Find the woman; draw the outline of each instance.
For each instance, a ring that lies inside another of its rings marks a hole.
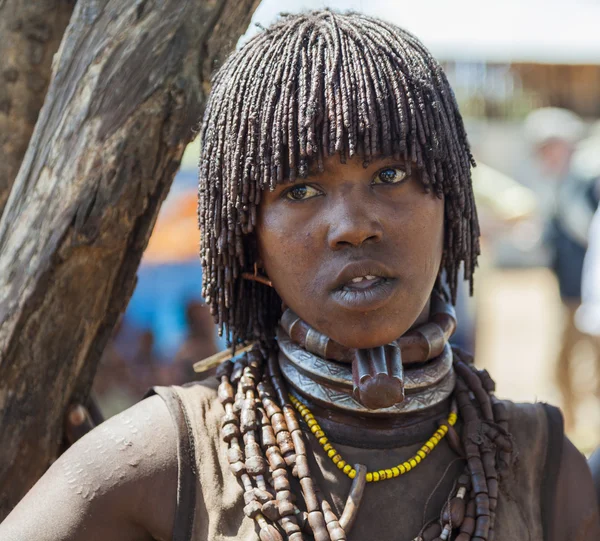
[[[221,540],[380,539],[425,540],[594,539],[600,532],[593,485],[584,459],[563,436],[560,414],[552,407],[503,403],[493,396],[493,380],[447,343],[455,325],[452,307],[460,266],[471,283],[478,253],[478,226],[469,177],[472,160],[460,114],[440,66],[413,36],[389,24],[357,14],[340,15],[326,11],[286,17],[233,54],[216,75],[204,118],[200,172],[200,215],[205,297],[220,328],[230,333],[236,348],[255,343],[250,350],[219,366],[216,383],[154,389],[156,394],[92,431],[62,456],[0,527],[1,539]]]

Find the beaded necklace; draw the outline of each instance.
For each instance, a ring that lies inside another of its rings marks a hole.
[[[410,471],[426,458],[429,454],[447,434],[450,428],[454,426],[458,417],[454,403],[446,424],[441,424],[440,428],[436,431],[418,451],[415,455],[402,463],[390,468],[366,473],[366,483],[388,480],[402,475]],[[290,394],[289,399],[303,419],[327,455],[338,468],[352,480],[356,477],[356,469],[346,462],[338,452],[332,446],[324,432],[307,406]]]
[[[353,466],[356,472],[343,513],[338,517],[311,473],[307,456],[308,448],[293,405],[279,369],[276,348],[263,349],[258,346],[232,360],[227,360],[218,367],[217,376],[220,381],[218,396],[225,410],[222,425],[222,436],[229,448],[227,454],[231,469],[244,488],[244,513],[257,522],[261,541],[303,541],[305,532],[316,541],[345,541],[358,513],[366,481],[366,467],[359,464]],[[498,481],[511,464],[512,445],[505,406],[493,396],[494,384],[486,371],[479,371],[459,351],[454,351],[454,368],[457,374],[454,398],[464,424],[460,441],[455,444],[457,453],[466,463],[463,474],[459,476],[438,518],[425,524],[413,541],[492,541],[498,493]],[[289,476],[298,477],[302,493],[294,495]],[[296,496],[301,496],[303,504],[296,503]],[[446,434],[450,439],[450,425]]]

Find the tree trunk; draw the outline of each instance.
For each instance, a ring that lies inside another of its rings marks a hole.
[[[54,63],[54,75],[29,146],[0,223],[0,453],[0,521],[54,460],[62,440],[64,412],[73,401],[84,402],[91,386],[97,362],[116,321],[133,291],[137,267],[160,207],[201,114],[211,71],[232,48],[246,27],[259,0],[91,0],[78,2]]]
[[[0,217],[24,156],[50,81],[52,59],[59,46],[60,42],[73,10],[74,0],[0,0]]]

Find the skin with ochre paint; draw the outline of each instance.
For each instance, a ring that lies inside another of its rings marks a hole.
[[[389,158],[375,160],[365,168],[357,156],[343,165],[337,155],[324,160],[324,169],[294,183],[283,183],[273,191],[265,191],[260,205],[256,235],[261,263],[283,302],[314,328],[347,347],[368,348],[390,343],[406,332],[417,320],[424,319],[429,297],[439,271],[443,248],[444,201],[431,193],[426,193],[416,173],[407,176],[402,162]]]

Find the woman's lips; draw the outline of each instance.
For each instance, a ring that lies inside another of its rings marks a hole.
[[[398,279],[394,278],[386,278],[379,276],[374,276],[373,278],[365,279],[355,282],[351,281],[332,291],[331,295],[334,301],[343,308],[354,311],[366,312],[376,310],[382,307],[389,299],[398,283]]]
[[[371,287],[380,281],[386,279],[380,276],[367,275],[367,276],[354,278],[348,282],[343,286],[343,289],[350,290],[354,289],[363,290],[367,289]]]

